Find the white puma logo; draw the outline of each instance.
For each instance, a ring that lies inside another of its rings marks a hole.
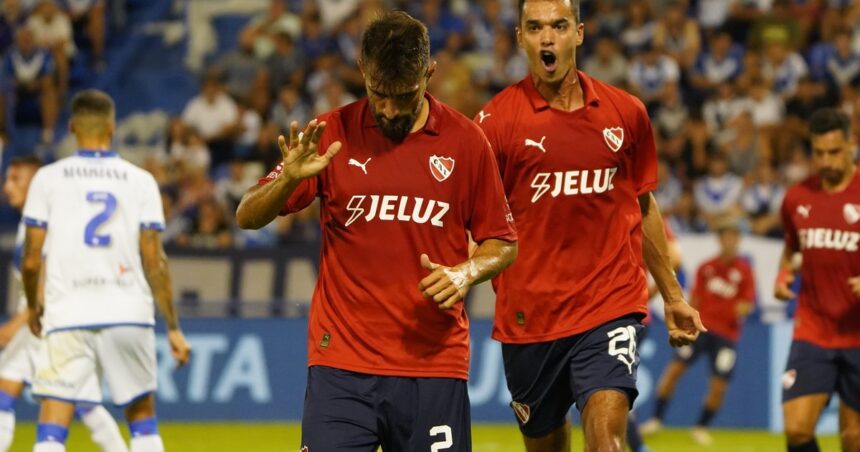
[[[487,113],[486,115],[482,109],[479,113],[479,123],[483,123],[483,120],[488,117],[491,116],[491,113]]]
[[[804,217],[804,218],[808,218],[810,213],[811,207],[811,205],[798,205],[797,208],[797,213]]]
[[[546,149],[544,148],[543,144],[545,140],[546,136],[542,136],[540,143],[530,139],[525,139],[525,145],[539,148],[542,152],[546,153]]]
[[[360,163],[360,162],[354,159],[350,159],[348,163],[348,165],[359,167],[364,173],[366,175],[368,174],[366,166],[372,158],[368,158],[364,163]]]

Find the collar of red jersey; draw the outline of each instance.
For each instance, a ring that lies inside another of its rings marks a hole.
[[[600,100],[594,88],[591,78],[581,71],[577,70],[578,79],[582,85],[585,98],[585,105],[595,106],[599,105]],[[546,99],[540,94],[535,85],[533,77],[530,73],[526,78],[527,94],[535,110],[543,110],[550,107]]]
[[[426,91],[424,95],[429,103],[429,111],[427,120],[422,130],[423,132],[435,135],[439,135],[439,127],[441,107],[436,99],[428,93]],[[367,101],[367,105],[365,107],[365,111],[363,119],[363,128],[371,128],[378,127],[370,108],[369,101]]]
[[[84,149],[79,149],[75,154],[80,157],[91,158],[97,158],[116,157],[118,152],[111,150],[106,150]]]

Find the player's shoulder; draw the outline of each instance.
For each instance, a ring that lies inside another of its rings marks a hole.
[[[365,112],[365,108],[369,108],[369,103],[365,97],[340,107],[321,114],[316,117],[317,122],[326,122],[327,126],[325,130],[330,131],[334,130],[338,133],[344,133],[348,126],[354,126],[362,124]]]
[[[439,133],[447,135],[458,140],[478,139],[482,141],[486,139],[483,131],[478,124],[454,108],[435,98],[432,98],[433,105],[434,110],[433,114],[437,116],[437,120],[440,121],[439,128]]]
[[[502,116],[515,110],[522,103],[528,101],[527,86],[529,75],[518,82],[508,86],[491,98],[484,108],[484,113],[490,113]]]
[[[718,264],[720,260],[720,256],[715,256],[713,257],[708,259],[701,263],[699,267],[699,271],[704,271],[707,269],[712,268]]]
[[[799,197],[807,196],[821,191],[821,181],[819,175],[811,175],[805,179],[789,186],[785,193],[784,202],[786,203],[795,201]]]
[[[613,105],[624,116],[634,118],[640,115],[645,115],[647,118],[647,110],[643,102],[636,96],[623,89],[600,80],[580,71],[581,76],[585,76],[601,102],[607,102]]]

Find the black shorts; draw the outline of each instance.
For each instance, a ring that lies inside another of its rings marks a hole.
[[[552,341],[527,344],[502,344],[507,385],[512,395],[511,405],[518,420],[521,432],[527,437],[542,437],[564,425],[566,415],[574,402],[581,412],[591,395],[598,391],[607,389],[620,391],[628,396],[631,407],[638,393],[636,386],[636,377],[639,360],[637,347],[639,335],[643,327],[640,322],[640,315],[619,318],[584,333]]]
[[[410,451],[471,451],[470,410],[466,381],[452,378],[416,378],[379,376],[358,373],[322,366],[309,367],[302,423],[302,447],[309,451],[323,451],[376,452],[380,445],[385,452]]]
[[[675,359],[682,362],[687,365],[693,364],[703,353],[707,353],[709,360],[712,375],[728,380],[731,378],[735,367],[737,355],[735,342],[721,336],[706,332],[700,334],[696,341],[692,344],[683,346],[676,349],[675,355]]]
[[[823,348],[805,341],[794,340],[791,346],[786,371],[782,377],[783,391],[782,398],[784,402],[803,396],[822,393],[829,394],[836,392],[844,403],[856,411],[860,411],[860,348],[836,349]]]

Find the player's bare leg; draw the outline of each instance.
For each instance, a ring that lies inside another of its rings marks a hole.
[[[655,411],[655,415],[640,426],[640,432],[644,435],[648,435],[658,432],[662,427],[662,422],[668,403],[674,392],[678,382],[687,369],[687,365],[682,362],[674,359],[666,368],[659,380],[657,392],[657,399]]]
[[[728,386],[728,381],[724,378],[715,376],[710,379],[709,386],[709,390],[705,400],[702,412],[698,421],[692,430],[692,434],[697,443],[704,446],[712,444],[713,440],[707,430],[708,425],[723,403],[725,392]]]
[[[24,386],[22,382],[0,379],[0,452],[5,452],[10,448],[13,441],[16,421],[14,407],[15,401],[19,398]]]
[[[42,399],[40,406],[39,419],[37,429],[37,441],[34,448],[34,452],[61,452],[65,451],[65,443],[68,432],[68,428],[73,419],[75,406],[71,403],[54,399]]]
[[[582,420],[585,437],[585,451],[616,452],[621,452],[625,450],[625,443],[628,413],[630,408],[630,400],[626,394],[615,390],[602,390],[593,394],[588,400],[582,414]]]
[[[539,438],[533,438],[524,436],[524,441],[527,452],[569,452],[571,449],[571,427],[570,420],[566,419],[564,425],[544,436]]]
[[[164,448],[162,440],[158,432],[155,414],[155,400],[154,393],[151,393],[146,396],[135,401],[126,408],[125,412],[132,438],[131,441],[131,452],[163,452]]]
[[[787,442],[787,451],[792,452],[815,452],[819,451],[815,436],[815,427],[821,414],[826,406],[830,395],[822,393],[798,397],[783,403],[784,429]]]
[[[860,452],[860,412],[848,406],[841,401],[839,411],[839,420],[841,444],[843,452]]]

